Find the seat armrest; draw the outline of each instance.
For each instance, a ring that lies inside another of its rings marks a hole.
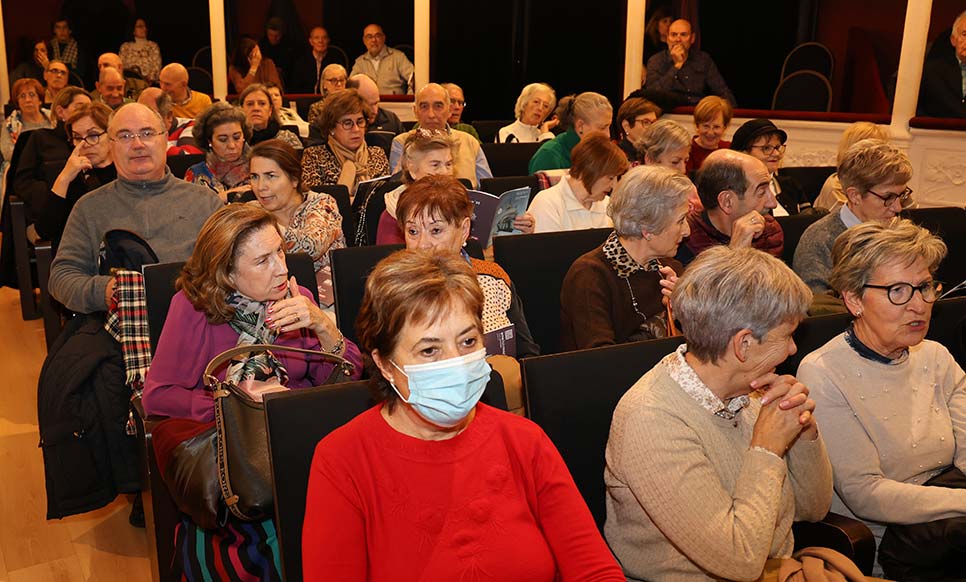
[[[806,522],[802,521],[793,523],[793,532],[796,550],[806,547],[815,546],[831,548],[851,558],[864,574],[871,575],[875,557],[875,539],[870,529],[862,522],[858,520],[830,512],[820,522]]]

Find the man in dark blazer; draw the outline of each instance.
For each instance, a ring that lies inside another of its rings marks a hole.
[[[924,116],[966,118],[966,104],[963,99],[966,92],[966,12],[962,12],[954,21],[950,41],[954,49],[954,56],[945,56],[928,60],[924,66],[918,105],[918,114]]]

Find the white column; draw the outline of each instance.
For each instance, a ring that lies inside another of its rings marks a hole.
[[[227,53],[225,31],[224,0],[209,0],[209,10],[212,64],[213,89],[215,99],[225,100],[228,88]]]
[[[641,82],[643,63],[643,50],[645,21],[645,10],[646,0],[627,0],[627,14],[626,37],[623,94],[625,98],[628,94],[641,87]]]
[[[932,0],[914,0],[906,3],[906,11],[898,73],[897,85],[891,121],[891,134],[894,138],[911,139],[909,128],[909,120],[915,116],[930,21]]]
[[[4,28],[2,13],[2,2],[0,2],[0,103],[7,103],[10,99],[10,86]]]
[[[415,89],[417,90],[430,82],[430,0],[414,0],[414,47]]]

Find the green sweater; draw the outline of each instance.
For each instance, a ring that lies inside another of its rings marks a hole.
[[[571,167],[570,152],[581,139],[571,127],[570,129],[551,140],[545,141],[529,161],[529,171],[531,175],[543,170],[564,169]]]

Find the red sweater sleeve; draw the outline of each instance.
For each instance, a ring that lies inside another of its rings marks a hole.
[[[387,211],[383,211],[379,219],[376,242],[377,245],[401,244],[405,244],[405,239],[398,221],[390,215]]]
[[[534,460],[534,476],[536,488],[538,520],[556,561],[560,582],[579,581],[587,582],[624,581],[626,577],[604,541],[561,456],[547,436],[541,431],[541,439]]]

